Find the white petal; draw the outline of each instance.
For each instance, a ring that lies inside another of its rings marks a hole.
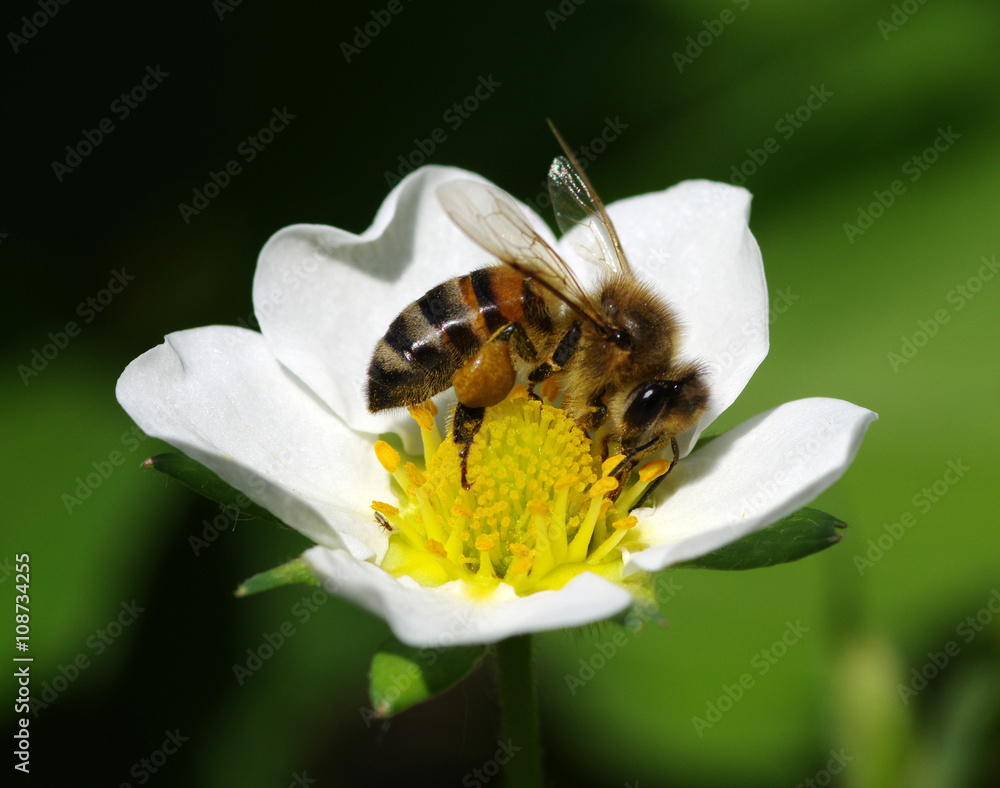
[[[656,284],[681,321],[683,332],[680,359],[701,361],[708,374],[710,405],[698,426],[677,438],[682,457],[689,451],[703,430],[735,400],[768,352],[768,298],[760,250],[748,226],[750,195],[746,190],[725,184],[706,181],[687,181],[664,191],[621,200],[608,206],[608,213],[620,236],[626,255],[637,275]]]
[[[372,499],[391,501],[389,479],[374,456],[372,438],[354,433],[269,354],[259,333],[235,327],[214,326],[169,334],[164,342],[133,361],[118,380],[117,398],[128,413],[147,434],[166,441],[217,473],[220,477],[314,541],[330,547],[349,547],[356,555],[382,557],[388,540],[369,512]]]
[[[401,311],[435,285],[496,261],[463,234],[442,209],[434,192],[441,183],[461,178],[486,182],[479,176],[456,168],[424,167],[407,176],[387,197],[370,228],[359,236],[336,228],[318,225],[296,225],[283,229],[269,240],[260,254],[253,290],[255,312],[270,351],[309,386],[352,428],[366,432],[407,431],[411,421],[404,410],[368,414],[364,400],[367,371],[376,342]],[[543,222],[526,208],[534,226],[551,238]]]
[[[631,594],[620,586],[588,572],[578,575],[560,590],[538,592],[519,598],[510,586],[502,584],[488,597],[472,596],[463,582],[457,581],[435,588],[421,587],[408,578],[397,579],[373,564],[356,560],[344,551],[317,547],[306,551],[304,558],[328,591],[350,600],[385,620],[399,640],[415,647],[437,647],[496,642],[514,635],[577,626],[605,619],[626,609],[632,602]]]
[[[653,513],[641,518],[635,530],[636,538],[653,547],[631,554],[631,563],[650,572],[705,554],[780,519],[810,502],[843,474],[855,456],[869,424],[878,417],[875,413],[847,402],[825,398],[811,398],[787,403],[753,418],[712,441],[680,462],[664,484],[668,495]]]

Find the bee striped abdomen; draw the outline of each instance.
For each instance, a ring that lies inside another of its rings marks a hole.
[[[506,267],[492,267],[478,270],[433,288],[405,309],[390,325],[384,337],[377,344],[368,372],[367,400],[370,412],[416,404],[450,387],[456,371],[472,358],[497,330],[511,322],[526,320],[531,328],[551,330],[552,322],[545,301],[532,290],[530,282]]]

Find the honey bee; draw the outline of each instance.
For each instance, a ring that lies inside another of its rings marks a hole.
[[[453,439],[461,448],[461,482],[467,489],[466,468],[469,448],[484,418],[485,409],[503,401],[514,386],[518,370],[526,370],[531,396],[535,385],[554,375],[562,385],[564,411],[587,433],[606,427],[601,442],[602,457],[625,456],[611,474],[619,481],[618,492],[641,460],[670,443],[673,451],[671,470],[678,458],[676,436],[695,424],[706,409],[709,395],[703,368],[696,362],[678,361],[679,323],[660,294],[634,275],[601,200],[558,131],[551,127],[565,154],[552,162],[547,180],[557,222],[564,234],[571,233],[583,255],[603,269],[600,281],[592,293],[585,292],[570,268],[538,234],[510,196],[495,187],[469,180],[450,181],[437,189],[437,197],[457,227],[501,262],[440,284],[404,309],[377,344],[368,370],[367,403],[370,412],[417,404],[452,386],[458,399],[452,422]],[[642,505],[656,486],[652,485],[636,506]]]

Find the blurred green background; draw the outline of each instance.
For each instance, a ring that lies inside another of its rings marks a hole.
[[[300,221],[364,230],[388,190],[386,177],[440,127],[429,161],[477,170],[525,201],[536,198],[556,146],[543,120],[550,116],[577,147],[600,135],[609,119],[625,127],[588,170],[606,202],[694,178],[746,181],[772,298],[791,302],[771,323],[771,354],[719,426],[728,427],[787,400],[816,395],[844,398],[880,413],[848,475],[815,503],[851,523],[842,544],[796,564],[748,573],[667,572],[660,585],[667,628],[649,627],[601,662],[614,628],[543,635],[537,643],[548,773],[557,786],[964,786],[1000,785],[1000,549],[997,490],[1000,439],[999,278],[982,260],[997,261],[1000,154],[1000,8],[987,0],[865,3],[723,2],[377,3],[104,3],[98,8],[18,0],[5,8],[4,208],[0,240],[6,294],[2,389],[4,522],[0,578],[6,612],[13,608],[13,554],[31,554],[33,690],[49,700],[30,723],[34,784],[269,785],[473,785],[467,775],[494,756],[500,723],[490,664],[448,694],[384,726],[365,725],[367,663],[388,628],[336,598],[308,608],[304,586],[237,601],[231,592],[244,578],[301,552],[302,538],[255,521],[227,525],[207,547],[191,546],[221,510],[138,465],[165,446],[136,438],[113,393],[124,365],[174,330],[215,323],[253,325],[250,292],[257,251],[275,229]],[[286,621],[296,633],[241,686],[232,670]],[[178,208],[233,158],[242,169],[200,213],[184,218]],[[251,160],[243,144],[285,107],[295,118]],[[115,127],[69,171],[54,166],[106,117]],[[451,111],[482,79],[500,83],[466,118]],[[75,505],[77,481],[104,468],[107,477]],[[157,70],[143,101],[114,103]],[[791,624],[803,632],[788,649],[773,649]],[[185,738],[176,754],[161,757],[167,733]],[[100,304],[115,272],[129,284]],[[566,676],[590,677],[571,694]],[[60,338],[70,320],[80,334]]]

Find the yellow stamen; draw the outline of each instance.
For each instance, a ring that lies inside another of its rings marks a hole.
[[[640,498],[651,483],[665,474],[670,470],[670,464],[666,459],[658,458],[647,463],[638,470],[638,482],[626,493],[622,495],[618,502],[619,509],[623,511],[629,511]]]
[[[545,516],[550,515],[550,507],[544,501],[533,499],[528,502],[527,507],[528,512],[534,515]]]
[[[608,458],[602,464],[602,476],[607,476],[617,468],[625,458],[625,454],[618,454]]]
[[[400,456],[396,450],[384,440],[377,440],[374,446],[377,459],[385,470],[391,474],[397,469],[401,460]]]
[[[428,408],[423,404],[411,406],[407,409],[410,414],[418,423],[422,430],[431,431],[434,426],[434,419]]]
[[[618,487],[618,481],[610,477],[603,477],[592,485],[588,495],[592,498],[599,498],[614,490]]]
[[[378,512],[388,517],[393,517],[400,514],[400,510],[396,507],[389,504],[378,501],[373,501],[371,507],[374,511]]]
[[[441,442],[441,436],[434,418],[438,408],[428,399],[423,403],[407,408],[410,414],[420,426],[425,462],[429,462],[433,456]]]
[[[475,517],[473,511],[465,504],[459,501],[454,504],[451,511],[457,517],[468,519]]]
[[[566,489],[576,483],[579,478],[579,474],[570,474],[572,475],[565,476],[559,479],[555,484],[553,488],[554,490],[559,491]]]
[[[476,549],[482,552],[489,552],[493,550],[497,543],[494,537],[486,535],[481,535],[476,538],[475,544]]]
[[[407,477],[415,488],[421,488],[425,483],[425,478],[412,462],[407,462],[404,467]]]
[[[670,464],[667,460],[660,458],[651,461],[640,468],[638,472],[639,479],[642,483],[646,484],[665,474],[669,470]]]
[[[468,451],[467,476],[471,489],[462,489],[458,448],[450,436],[431,451],[425,441],[426,466],[404,460],[383,441],[375,445],[378,458],[406,492],[406,497],[393,485],[400,498],[398,508],[376,500],[371,506],[382,516],[392,516],[392,532],[384,532],[389,546],[380,565],[398,577],[407,576],[424,586],[435,586],[455,579],[470,584],[470,589],[488,593],[504,582],[521,596],[540,590],[560,588],[584,570],[632,587],[648,575],[634,571],[625,579],[618,548],[626,544],[631,551],[643,547],[628,510],[608,498],[624,481],[608,476],[623,459],[620,455],[602,463],[594,454],[591,441],[564,412],[528,395],[522,387],[503,403],[487,408],[483,423]],[[411,409],[425,437],[435,428],[432,404],[424,403]],[[633,494],[634,486],[626,485],[620,499]],[[558,395],[554,387],[546,387],[545,395]]]

